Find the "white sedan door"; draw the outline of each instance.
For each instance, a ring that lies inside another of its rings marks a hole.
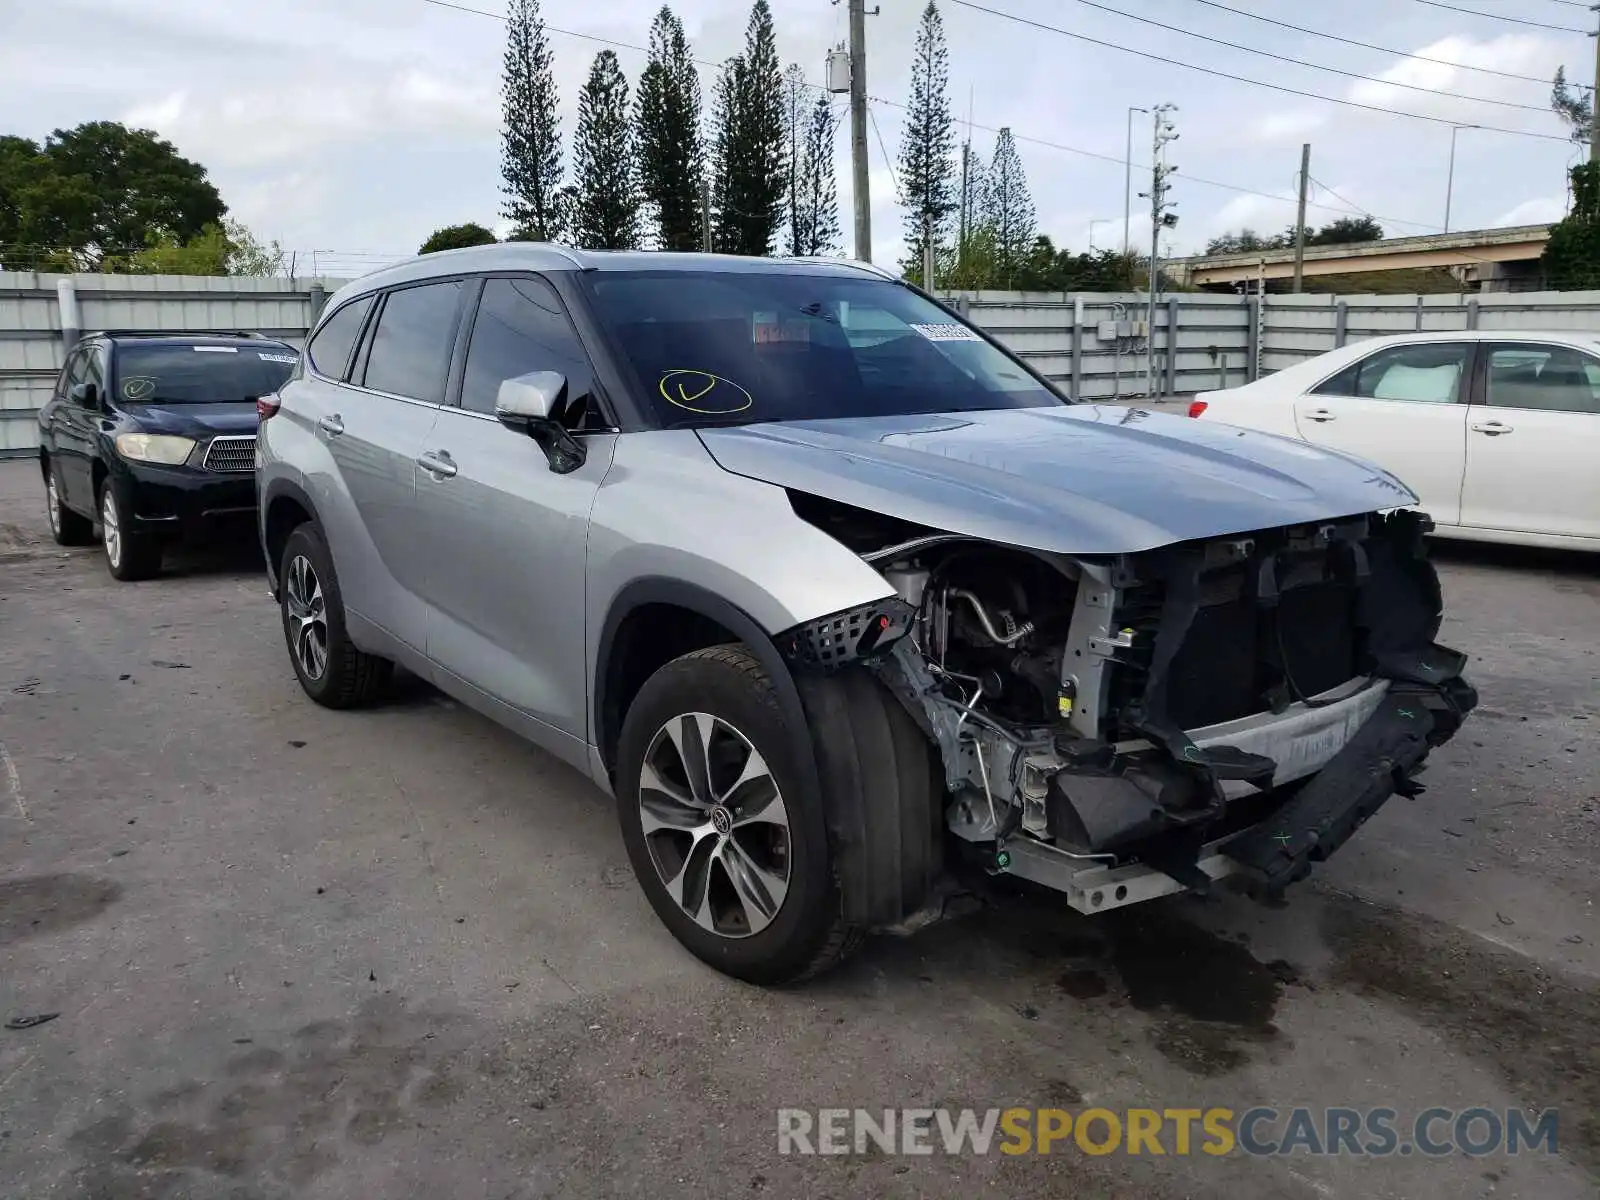
[[[1475,392],[1468,416],[1466,471],[1461,522],[1465,526],[1523,533],[1600,539],[1600,359],[1569,346],[1552,343],[1492,343],[1485,344],[1486,363],[1481,393]]]
[[[1467,387],[1475,344],[1464,341],[1391,345],[1362,358],[1293,400],[1297,429],[1303,440],[1359,456],[1388,470],[1418,494],[1421,508],[1440,524],[1459,524],[1466,451]]]

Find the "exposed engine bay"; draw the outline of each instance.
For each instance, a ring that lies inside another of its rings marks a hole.
[[[1334,851],[1392,794],[1419,793],[1415,777],[1429,749],[1449,739],[1477,698],[1460,674],[1466,657],[1434,643],[1443,605],[1423,541],[1428,519],[1407,510],[1244,534],[1109,558],[1079,558],[987,544],[792,494],[797,512],[842,540],[881,572],[897,599],[796,630],[795,657],[827,670],[857,661],[880,675],[937,748],[949,798],[946,826],[993,871],[1010,871],[1060,889],[1082,911],[1099,911],[1183,889],[1202,891],[1223,875],[1242,874],[1264,892],[1280,891]]]

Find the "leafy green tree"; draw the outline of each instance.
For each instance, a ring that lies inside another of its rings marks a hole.
[[[1551,107],[1569,127],[1569,135],[1572,141],[1582,144],[1589,144],[1594,117],[1594,102],[1592,94],[1586,96],[1582,90],[1571,85],[1565,75],[1564,66],[1557,70],[1552,84]]]
[[[1561,290],[1600,288],[1600,163],[1588,162],[1571,168],[1570,175],[1573,204],[1567,217],[1553,225],[1541,257],[1541,266],[1548,287]]]
[[[960,206],[955,154],[955,137],[947,94],[948,56],[938,6],[930,0],[923,12],[913,55],[910,101],[903,130],[899,169],[905,207],[904,234],[908,249],[907,274],[921,283],[924,247],[930,235],[937,247],[948,237],[950,220]]]
[[[496,243],[497,239],[492,231],[474,221],[436,229],[419,248],[418,254],[426,254],[442,251]]]
[[[1036,217],[1022,162],[1009,127],[1002,127],[997,137],[994,154],[988,174],[984,220],[992,228],[997,266],[1002,287],[1011,287],[1034,243]]]
[[[158,244],[182,245],[222,221],[227,209],[202,166],[181,156],[173,145],[151,131],[130,129],[116,122],[96,121],[52,133],[40,147],[24,138],[0,138],[0,260],[10,265],[53,265],[66,269],[96,269],[108,255],[124,255]]]
[[[1370,216],[1340,218],[1308,234],[1306,241],[1308,245],[1343,245],[1382,240],[1386,234],[1376,219]],[[1290,246],[1294,242],[1291,233]]]
[[[771,253],[781,224],[786,178],[783,89],[769,0],[755,0],[747,26],[745,54],[729,60],[719,78],[714,108],[717,185],[716,247],[733,254],[764,255]]]
[[[640,191],[653,210],[657,243],[662,249],[684,251],[699,249],[702,243],[701,180],[704,156],[700,134],[701,106],[699,79],[681,20],[665,5],[652,21],[649,42],[649,59],[638,88],[636,119],[636,145]]]
[[[194,237],[181,242],[173,235],[164,233],[151,235],[147,246],[143,249],[106,255],[100,260],[99,269],[106,273],[143,275],[156,274],[203,276],[223,276],[229,274],[229,261],[236,248],[221,225],[212,224]]]
[[[285,254],[278,240],[262,243],[242,222],[230,219],[224,222],[223,230],[231,248],[227,261],[227,273],[232,276],[251,277],[272,277],[283,273]]]
[[[834,161],[836,123],[827,94],[822,94],[812,103],[801,152],[802,161],[797,198],[791,217],[794,233],[794,254],[806,256],[826,255],[838,253],[842,236],[839,217]]]
[[[511,0],[503,73],[502,177],[505,196],[504,216],[515,223],[517,240],[554,241],[562,235],[561,189],[562,159],[553,59],[537,0]]]
[[[609,49],[598,52],[580,97],[579,118],[574,144],[574,160],[577,194],[573,210],[572,233],[577,245],[592,249],[634,249],[638,248],[640,200],[635,177],[629,110],[628,86],[615,53]]]

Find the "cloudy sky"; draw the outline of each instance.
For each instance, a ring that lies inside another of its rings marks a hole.
[[[1453,12],[1415,0],[1345,0],[1334,7],[1279,0],[1221,0],[1221,4],[1386,47],[1394,53],[1331,42],[1188,0],[983,0],[982,6],[1081,34],[1071,38],[943,0],[953,103],[964,118],[970,108],[976,152],[988,155],[995,127],[1010,126],[1018,135],[1042,230],[1075,249],[1120,243],[1127,108],[1174,102],[1180,138],[1171,151],[1181,223],[1171,247],[1182,253],[1241,225],[1272,231],[1289,223],[1301,142],[1312,142],[1313,222],[1356,209],[1378,215],[1391,235],[1436,232],[1443,224],[1451,122],[1552,135],[1548,140],[1478,127],[1459,132],[1451,224],[1457,230],[1558,219],[1565,207],[1564,171],[1576,153],[1546,105],[1546,81],[1562,63],[1581,80],[1592,70],[1594,45],[1581,34]],[[505,0],[462,0],[468,11],[425,0],[0,0],[0,131],[42,138],[55,128],[106,117],[157,130],[207,167],[235,216],[329,274],[353,274],[412,251],[438,225],[499,219],[498,90]],[[895,263],[903,247],[890,155],[897,155],[915,26],[924,0],[878,0],[882,12],[868,19],[868,77],[876,128],[870,142],[875,258]],[[543,0],[555,54],[564,133],[575,126],[576,90],[606,41],[641,47],[658,0]],[[845,9],[826,0],[772,0],[781,55],[820,83],[827,51],[846,36]],[[701,60],[717,62],[740,48],[749,0],[673,0]],[[1590,28],[1594,16],[1574,0],[1451,0],[1461,6],[1554,26]],[[1203,74],[1192,65],[1438,121],[1395,116]],[[1199,40],[1119,13],[1349,72],[1338,75]],[[848,237],[850,196],[846,136],[839,138],[840,207]],[[1149,160],[1147,117],[1135,129],[1135,171]],[[625,70],[636,80],[644,54],[616,46]]]

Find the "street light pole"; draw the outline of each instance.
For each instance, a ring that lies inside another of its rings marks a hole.
[[[1130,254],[1131,202],[1131,169],[1133,138],[1133,114],[1138,113],[1148,113],[1148,108],[1129,106],[1127,116],[1127,136],[1125,162],[1125,194],[1124,231],[1122,252],[1125,258]]]
[[[1451,129],[1449,163],[1447,174],[1447,190],[1445,208],[1443,232],[1450,232],[1451,206],[1453,187],[1453,178],[1456,144],[1456,134],[1463,129],[1475,129],[1480,127],[1474,125],[1452,125]]]

